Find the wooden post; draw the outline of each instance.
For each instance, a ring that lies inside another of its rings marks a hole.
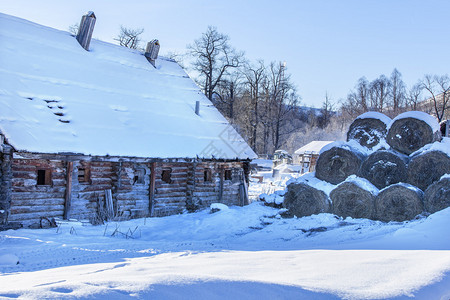
[[[244,173],[243,179],[243,183],[244,197],[243,206],[248,205],[249,205],[248,191],[246,177]]]
[[[83,15],[80,23],[78,33],[76,38],[77,40],[84,49],[88,51],[93,32],[96,19],[94,12],[90,11],[85,15]]]
[[[222,166],[220,168],[220,177],[219,194],[219,203],[221,203],[223,198],[223,193],[224,177],[224,170]]]
[[[156,169],[156,163],[154,162],[152,163],[151,164],[151,172],[150,176],[149,193],[149,211],[150,217],[153,217],[154,215],[154,205],[155,187],[155,183],[156,173],[155,175]]]
[[[63,217],[64,219],[68,219],[71,205],[71,201],[72,183],[73,163],[74,162],[67,162],[67,166],[66,171],[67,172],[66,177],[66,187],[65,196],[64,213]]]
[[[196,101],[195,112],[198,116],[199,115],[200,105],[200,101]]]

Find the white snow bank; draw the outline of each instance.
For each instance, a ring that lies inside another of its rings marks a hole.
[[[5,266],[16,265],[19,263],[19,259],[16,255],[12,254],[2,254],[4,255],[0,255],[0,266]]]
[[[346,182],[350,182],[355,184],[364,190],[368,191],[369,192],[375,196],[379,193],[379,189],[372,184],[371,182],[364,178],[359,177],[355,175],[350,175],[346,180],[338,185],[342,184]]]
[[[433,133],[437,131],[440,131],[440,126],[436,118],[424,112],[418,111],[408,111],[410,112],[405,112],[401,114],[394,118],[390,124],[389,123],[388,130],[389,130],[393,123],[397,120],[407,118],[412,118],[420,120],[428,124],[431,128]]]
[[[450,155],[450,138],[448,137],[444,137],[440,142],[438,141],[435,142],[424,146],[411,154],[410,155],[411,157],[428,152],[433,151],[440,151],[447,154],[449,157]]]
[[[210,205],[210,209],[213,210],[219,211],[223,210],[227,210],[230,208],[226,205],[221,203],[213,203]]]
[[[347,142],[343,141],[338,141],[328,144],[325,146],[320,150],[320,154],[333,148],[334,147],[341,148],[354,152],[359,153],[366,156],[370,154],[374,151],[362,146],[355,140],[351,140]]]
[[[304,183],[308,185],[324,192],[329,196],[329,195],[333,189],[337,187],[337,185],[334,185],[325,181],[319,179],[315,177],[315,172],[310,172],[312,173],[307,173],[300,177],[291,179],[287,181],[286,186],[292,183]]]
[[[361,114],[355,119],[377,119],[384,123],[387,126],[391,123],[392,119],[382,113],[373,111],[372,111]]]
[[[275,193],[269,195],[264,193],[260,195],[259,194],[259,199],[267,203],[268,204],[274,204],[279,205],[283,203],[284,201],[284,197],[275,192]],[[284,194],[284,191],[280,191],[283,192]]]

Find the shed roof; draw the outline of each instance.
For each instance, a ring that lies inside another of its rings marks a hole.
[[[16,150],[40,153],[53,153],[68,152],[97,155],[173,158],[194,157],[235,159],[256,158],[256,155],[175,61],[160,56],[156,61],[156,68],[149,63],[143,54],[137,51],[93,39],[89,51],[84,50],[70,33],[42,26],[16,17],[0,14],[0,131]],[[200,100],[200,115],[195,114],[195,102]]]
[[[334,141],[313,141],[295,151],[295,154],[299,155],[302,154],[319,154],[320,150],[325,146],[333,142]]]

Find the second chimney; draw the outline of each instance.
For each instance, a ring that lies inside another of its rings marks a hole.
[[[87,14],[83,15],[80,24],[76,38],[77,40],[84,49],[88,51],[93,32],[96,19],[94,12],[90,11]]]
[[[159,41],[157,39],[151,40],[153,41],[148,42],[145,52],[145,56],[150,63],[155,67],[155,61],[157,58],[159,53],[160,45]]]

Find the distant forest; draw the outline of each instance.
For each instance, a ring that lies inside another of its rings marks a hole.
[[[292,80],[285,62],[273,61],[267,63],[262,60],[252,61],[248,60],[243,53],[230,45],[229,37],[210,26],[201,36],[188,46],[185,53],[167,53],[166,56],[175,60],[192,75],[204,93],[245,139],[255,152],[262,156],[271,156],[277,148],[292,152],[313,140],[345,140],[347,128],[356,116],[368,111],[379,111],[392,118],[403,112],[411,110],[420,110],[433,115],[440,121],[448,119],[450,108],[450,79],[448,75],[426,75],[411,87],[407,87],[399,70],[394,69],[390,76],[382,75],[371,81],[362,76],[344,99],[333,101],[325,94],[321,107],[317,109],[302,106],[300,94]],[[140,50],[140,35],[145,29],[131,29],[123,27],[115,39],[120,45]]]

